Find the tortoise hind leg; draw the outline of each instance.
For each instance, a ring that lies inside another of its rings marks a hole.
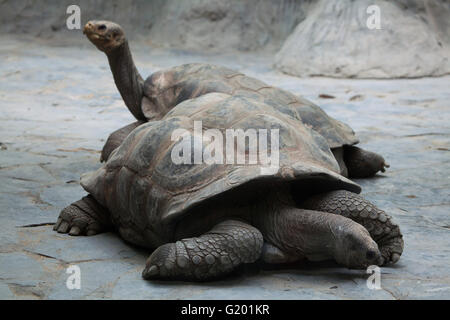
[[[340,190],[319,194],[309,198],[300,205],[302,208],[338,214],[351,219],[365,227],[378,245],[383,258],[383,264],[394,263],[398,261],[402,253],[404,245],[403,239],[398,225],[394,222],[390,216],[362,197],[354,193],[344,190]]]
[[[90,195],[88,195],[70,205],[61,211],[57,221],[52,230],[62,233],[68,233],[75,236],[81,235],[85,235],[89,236],[108,231],[112,229],[112,225],[109,219],[109,212]]]
[[[143,121],[137,121],[117,130],[110,134],[102,150],[101,157],[100,161],[103,162],[107,161],[110,155],[125,139],[133,130],[145,122]]]
[[[359,148],[355,146],[344,146],[344,161],[348,171],[348,176],[351,178],[364,178],[373,176],[379,171],[384,172],[389,166],[381,155]]]
[[[244,222],[233,220],[228,220],[218,224],[208,232],[199,237],[183,239],[174,243],[167,243],[157,248],[148,259],[142,275],[145,279],[173,279],[203,281],[223,276],[229,273],[239,265],[243,263],[251,263],[256,261],[260,257],[263,245],[263,238],[261,233],[254,227]]]

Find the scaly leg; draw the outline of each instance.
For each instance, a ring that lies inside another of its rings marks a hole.
[[[213,229],[199,237],[183,239],[174,243],[168,243],[161,246],[154,251],[148,259],[142,275],[146,279],[162,279],[160,278],[203,281],[208,280],[228,274],[240,264],[254,262],[260,257],[263,245],[263,238],[261,234],[257,229],[246,223],[234,220],[227,220],[216,225]]]
[[[109,219],[109,212],[90,195],[88,195],[70,205],[61,211],[57,221],[52,229],[60,233],[68,233],[75,236],[81,235],[85,235],[89,236],[108,231],[112,229],[112,225]]]
[[[372,238],[377,242],[383,258],[383,264],[394,263],[398,261],[402,253],[404,244],[401,232],[398,225],[393,221],[391,217],[371,203],[355,193],[343,190],[339,190],[320,194],[313,196],[303,202],[300,206],[306,209],[322,211],[337,214],[349,218],[363,225],[369,232]]]

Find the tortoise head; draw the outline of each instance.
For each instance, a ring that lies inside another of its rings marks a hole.
[[[115,23],[108,21],[97,21],[93,20],[88,22],[87,22],[83,29],[83,32],[88,38],[99,50],[104,52],[108,54],[109,53],[120,47],[125,43],[126,39],[125,34],[121,26]]]
[[[335,259],[339,263],[345,265],[349,268],[354,269],[364,269],[371,265],[382,265],[382,258],[377,244],[371,237],[368,231],[363,226],[356,223],[354,223],[348,228],[344,228],[346,230],[340,234],[339,239],[336,243],[337,246]]]

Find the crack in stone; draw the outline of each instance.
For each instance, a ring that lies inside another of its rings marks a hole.
[[[38,193],[33,193],[29,191],[24,192],[18,193],[25,196],[31,199],[31,201],[35,204],[45,205],[48,207],[53,207],[53,205],[41,199],[40,194]]]
[[[67,262],[61,259],[48,255],[42,253],[36,252],[30,250],[24,249],[23,251],[27,253],[34,254],[32,255],[37,255],[41,257],[52,259],[59,261],[66,264]]]
[[[400,300],[401,299],[394,294],[394,293],[389,290],[385,288],[381,287],[382,290],[388,293],[396,300]]]
[[[55,222],[42,222],[44,223],[28,224],[29,225],[16,226],[16,228],[30,228],[44,226],[48,226],[55,225]]]
[[[64,149],[58,148],[57,151],[66,152],[84,152],[97,153],[101,153],[101,151],[87,148],[81,147],[73,149]]]
[[[19,177],[9,176],[5,176],[5,178],[8,178],[21,181],[29,182],[42,183],[42,181],[40,181],[32,179],[25,178]]]
[[[33,163],[19,164],[8,166],[3,166],[5,167],[0,166],[0,170],[8,170],[23,167],[39,165],[40,166],[45,165],[52,164],[51,162],[47,162],[45,163],[39,163],[37,164]]]
[[[399,137],[414,137],[431,136],[438,136],[436,135],[449,136],[450,134],[448,133],[431,132],[427,133],[417,134],[404,135]]]
[[[66,265],[82,263],[91,262],[99,262],[112,261],[117,260],[113,258],[99,259],[87,259],[68,261],[64,260],[56,257],[41,253],[32,251],[31,250],[23,249],[24,252],[41,257],[58,261],[59,262]],[[126,258],[120,258],[121,261],[126,260]]]
[[[40,152],[24,151],[35,155],[38,155],[50,157],[61,158],[59,159],[63,158],[67,158],[67,156],[65,155],[57,155],[45,153]]]
[[[41,299],[45,297],[45,294],[39,290],[36,286],[30,285],[25,285],[17,283],[7,283],[8,286],[14,295],[23,296],[28,296],[30,295],[35,297]]]

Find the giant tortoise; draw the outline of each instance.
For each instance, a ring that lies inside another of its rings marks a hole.
[[[294,117],[281,112],[272,105],[245,95],[218,93],[210,93],[179,103],[160,119],[148,122],[135,128],[112,153],[104,165],[96,171],[82,175],[81,184],[89,194],[63,209],[54,227],[56,231],[73,235],[91,235],[110,230],[117,230],[121,237],[128,242],[154,250],[148,259],[142,276],[146,279],[210,280],[229,273],[241,264],[254,262],[260,259],[267,263],[283,263],[306,259],[313,261],[331,260],[350,268],[365,268],[370,265],[383,265],[397,262],[403,250],[403,241],[399,228],[389,215],[358,195],[360,187],[340,174],[339,166],[323,136]],[[250,164],[251,142],[239,145],[237,137],[211,148],[211,144],[227,136],[229,130],[257,130],[259,140],[264,132],[277,132],[266,143],[272,153],[278,153],[276,170],[265,170],[273,166],[262,160],[259,148],[256,162]],[[232,160],[240,152],[246,157],[244,163],[234,161],[192,162],[192,155],[200,150],[203,157],[233,152]],[[204,133],[211,128],[217,128],[206,146]],[[174,161],[174,157],[190,152],[187,160],[181,163]],[[201,135],[194,129],[200,120],[202,125]],[[175,135],[180,129],[185,133]],[[186,143],[187,149],[179,148]]]
[[[247,94],[274,106],[280,111],[301,120],[306,124],[325,137],[340,166],[342,175],[353,178],[357,178],[373,176],[378,171],[385,171],[385,167],[389,167],[382,156],[353,146],[359,142],[352,129],[344,123],[330,117],[318,106],[307,100],[225,67],[200,63],[187,64],[156,72],[150,76],[144,81],[135,67],[124,31],[118,24],[107,21],[90,21],[85,26],[83,31],[94,45],[107,55],[115,83],[127,107],[138,121],[118,130],[111,134],[102,151],[102,161],[106,160],[110,154],[134,128],[146,121],[160,119],[170,110],[184,100],[200,96],[207,93],[216,92],[231,94]]]

